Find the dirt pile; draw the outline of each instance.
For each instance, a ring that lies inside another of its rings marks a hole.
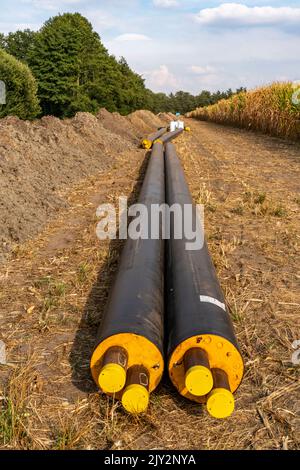
[[[138,129],[140,133],[140,137],[150,133],[156,128],[161,127],[166,125],[166,122],[162,120],[157,116],[153,115],[150,111],[143,110],[139,110],[134,112],[127,116],[127,120],[137,129]]]
[[[104,107],[98,113],[96,117],[102,123],[103,127],[120,136],[126,139],[128,139],[137,144],[141,138],[141,132],[139,129],[135,129],[134,127],[127,118],[128,117],[123,116],[118,113],[112,113],[108,112]]]
[[[105,128],[108,129],[124,138],[128,138],[138,144],[142,138],[153,131],[157,128],[168,125],[170,121],[176,117],[170,113],[161,113],[156,116],[152,112],[145,110],[136,111],[127,116],[123,116],[118,113],[110,113],[104,107],[98,112],[97,117]]]
[[[67,203],[63,195],[71,185],[91,175],[111,167],[117,156],[123,152],[136,147],[141,137],[163,125],[164,121],[148,111],[138,111],[127,117],[122,116],[117,113],[110,113],[102,108],[96,117],[88,113],[79,113],[72,119],[63,120],[50,116],[32,122],[22,121],[15,117],[0,119],[0,262],[11,249],[13,244],[21,243],[40,231],[53,214]]]
[[[168,113],[159,113],[157,116],[160,120],[167,124],[172,120],[174,120],[178,119],[178,117],[170,112]]]

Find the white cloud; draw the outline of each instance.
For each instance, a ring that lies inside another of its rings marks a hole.
[[[201,66],[193,65],[188,68],[188,70],[193,73],[192,78],[199,89],[204,87],[205,88],[213,88],[220,80],[220,74],[217,68],[209,65]]]
[[[286,7],[276,7],[268,6],[256,7],[251,7],[238,3],[225,3],[217,7],[202,9],[199,13],[194,16],[196,21],[200,24],[205,25],[238,26],[258,26],[279,25],[283,26],[300,24],[300,8]]]
[[[0,30],[3,34],[7,34],[10,32],[14,32],[18,30],[30,29],[34,31],[35,31],[39,30],[42,25],[42,23],[8,23],[0,22]]]
[[[209,65],[204,66],[200,66],[192,65],[189,70],[195,74],[200,75],[214,74],[217,70],[216,68]]]
[[[153,0],[154,7],[155,6],[166,8],[177,6],[179,4],[177,0]]]
[[[150,37],[142,34],[128,33],[117,36],[115,39],[115,41],[150,41],[151,39]]]
[[[103,12],[101,11],[96,10],[94,11],[87,11],[84,16],[86,16],[92,24],[94,29],[99,30],[100,34],[105,30],[110,29],[114,27],[118,24],[118,20],[111,15]]]
[[[53,10],[62,9],[66,7],[78,4],[82,2],[82,0],[23,0],[25,4],[26,3],[30,3],[34,6],[40,9],[49,10]]]
[[[153,70],[149,72],[145,72],[144,74],[147,80],[147,84],[151,89],[156,90],[176,89],[178,86],[178,81],[176,77],[171,73],[166,65],[160,65],[158,69]]]

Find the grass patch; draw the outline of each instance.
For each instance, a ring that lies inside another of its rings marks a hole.
[[[88,276],[90,272],[90,266],[86,263],[81,263],[78,268],[77,273],[77,278],[79,282],[79,283],[83,283],[87,281],[88,280]]]
[[[32,360],[13,371],[3,392],[3,396],[0,402],[0,443],[5,447],[9,446],[14,448],[18,447],[27,448],[32,445],[32,439],[30,434],[28,418],[30,414],[28,408],[28,404],[35,381],[35,373],[33,368],[30,363]]]
[[[286,209],[281,206],[279,206],[272,209],[270,210],[270,214],[276,217],[280,217],[278,218],[284,217],[288,214],[287,213]]]

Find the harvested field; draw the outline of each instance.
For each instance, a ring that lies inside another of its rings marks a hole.
[[[8,366],[0,366],[0,387],[1,405],[0,424],[1,448],[12,449],[300,449],[300,432],[299,367],[291,363],[292,342],[300,338],[299,305],[299,261],[296,254],[299,249],[299,144],[204,122],[187,120],[193,132],[180,135],[176,143],[195,202],[205,204],[205,219],[208,242],[231,313],[246,365],[245,378],[236,395],[236,412],[227,420],[214,420],[198,405],[185,400],[177,394],[166,376],[152,396],[149,410],[144,416],[136,417],[126,414],[119,403],[99,393],[92,382],[89,371],[89,361],[95,335],[117,265],[122,244],[118,241],[99,241],[96,237],[96,207],[103,202],[116,203],[121,194],[136,200],[147,162],[145,152],[134,147],[135,141],[127,140],[129,146],[108,152],[109,164],[73,179],[71,184],[62,182],[61,204],[59,210],[52,212],[48,223],[37,237],[15,247],[13,256],[0,266],[0,337],[7,345]],[[128,118],[144,132],[150,132],[158,123],[138,125],[145,112],[139,112]],[[66,125],[72,134],[74,125],[78,126],[76,136],[87,126],[74,122]],[[85,157],[93,159],[93,149],[86,146]]]

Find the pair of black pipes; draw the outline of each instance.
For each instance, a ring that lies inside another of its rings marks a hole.
[[[160,382],[164,367],[164,278],[166,278],[167,327],[168,335],[166,348],[169,376],[180,394],[192,400],[206,404],[210,414],[215,417],[226,417],[232,413],[234,406],[233,393],[240,383],[243,375],[243,363],[221,289],[206,244],[196,250],[187,250],[185,233],[181,238],[175,238],[175,218],[170,217],[170,237],[167,241],[166,257],[161,225],[158,239],[128,239],[122,252],[118,272],[109,299],[103,321],[100,326],[91,362],[91,370],[95,381],[104,392],[122,400],[123,408],[132,413],[138,413],[146,410],[149,400],[149,394]],[[186,204],[191,205],[195,220],[196,212],[175,147],[169,142],[181,132],[177,131],[162,136],[154,144],[138,203],[145,205],[149,214],[154,203],[159,206],[166,202],[169,208],[176,203],[183,211]]]
[[[166,132],[167,128],[164,127],[159,129],[155,132],[151,134],[145,139],[142,140],[142,147],[146,149],[151,149],[152,145],[156,142],[165,143],[169,142],[177,137],[182,131],[182,129],[178,129],[172,132]]]

